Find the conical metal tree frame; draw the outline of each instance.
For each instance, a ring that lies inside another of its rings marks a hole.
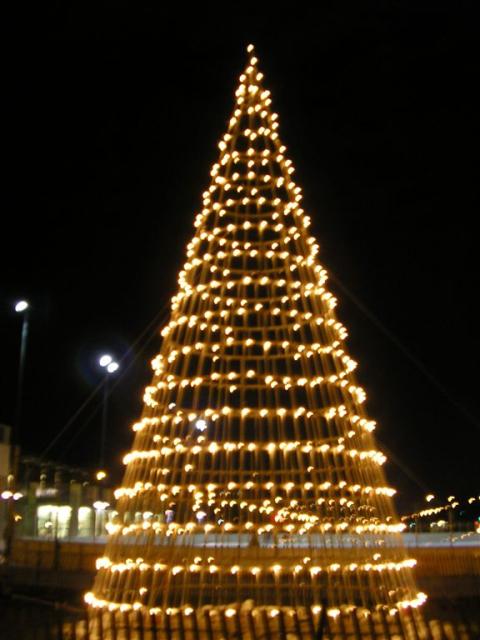
[[[143,415],[133,427],[135,439],[132,451],[125,457],[126,471],[122,487],[116,492],[118,519],[112,526],[104,558],[100,558],[93,591],[85,597],[91,608],[107,611],[137,611],[155,615],[188,615],[206,606],[236,617],[243,602],[274,617],[280,611],[327,612],[332,619],[346,610],[368,615],[379,610],[392,617],[417,608],[426,597],[416,590],[411,571],[415,561],[407,557],[398,534],[402,529],[391,502],[394,490],[387,486],[382,466],[386,457],[377,449],[372,432],[375,425],[364,412],[365,393],[354,378],[355,365],[344,345],[347,332],[335,315],[336,300],[327,288],[327,273],[317,259],[317,243],[308,233],[309,219],[301,208],[301,190],[292,179],[293,167],[277,134],[278,118],[271,110],[270,92],[264,89],[252,45],[248,47],[249,61],[236,92],[236,105],[211,173],[211,185],[203,195],[203,208],[195,219],[195,233],[187,248],[187,260],[179,276],[179,291],[172,301],[170,321],[162,332],[162,349],[153,362],[154,379],[145,392]]]

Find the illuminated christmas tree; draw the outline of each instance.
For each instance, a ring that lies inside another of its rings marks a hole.
[[[187,260],[178,278],[179,290],[172,300],[170,320],[162,331],[162,348],[152,363],[155,376],[145,392],[143,417],[134,425],[135,439],[132,451],[125,457],[126,471],[122,487],[116,491],[118,517],[110,526],[110,537],[92,592],[85,597],[92,610],[138,612],[156,616],[194,618],[198,610],[221,611],[224,618],[238,622],[244,609],[272,619],[286,612],[327,613],[332,620],[355,611],[366,619],[380,611],[389,619],[410,615],[426,597],[416,591],[411,569],[415,562],[406,556],[400,538],[401,525],[392,506],[393,489],[387,486],[382,466],[386,457],[374,446],[374,423],[364,412],[365,393],[353,377],[356,365],[343,346],[348,333],[335,315],[336,300],[327,287],[327,273],[317,259],[318,245],[308,232],[310,220],[301,207],[301,188],[292,180],[294,169],[278,134],[278,117],[271,109],[270,92],[264,89],[252,45],[248,46],[249,64],[240,78],[233,115],[219,147],[220,154],[211,171],[211,184],[203,196],[203,207],[195,219],[195,233],[187,248]]]

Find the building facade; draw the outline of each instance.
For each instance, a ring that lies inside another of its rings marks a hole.
[[[113,501],[113,491],[108,485],[107,477],[99,481],[93,471],[41,459],[34,456],[19,456],[18,477],[14,485],[10,474],[11,458],[10,427],[0,424],[0,535],[3,548],[8,531],[8,523],[11,518],[14,522],[14,537],[32,537],[48,539],[79,539],[92,540],[106,535],[105,525],[116,515],[112,509]]]

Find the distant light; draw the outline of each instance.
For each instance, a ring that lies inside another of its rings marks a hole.
[[[195,426],[198,430],[203,431],[204,431],[207,429],[207,425],[208,426],[206,421],[202,419],[200,419],[196,421]]]
[[[25,300],[20,300],[22,301],[18,301],[15,305],[15,311],[18,312],[22,312],[29,308],[29,303]]]
[[[22,498],[23,497],[23,493],[19,492],[17,492],[13,494],[13,499],[16,501]]]
[[[108,364],[107,369],[108,373],[113,373],[118,370],[119,366],[120,365],[116,362],[110,362],[112,363]]]
[[[107,502],[101,501],[97,501],[93,503],[93,507],[97,510],[104,510],[110,506],[111,505]]]
[[[106,478],[107,474],[105,471],[101,470],[99,470],[96,474],[96,479],[100,481]]]
[[[1,499],[7,500],[13,497],[13,493],[7,489],[0,494]]]
[[[425,498],[426,501],[428,502],[432,501],[435,497],[433,494],[428,494]]]
[[[113,360],[112,356],[111,356],[107,354],[101,356],[99,360],[99,363],[101,367],[107,367]]]

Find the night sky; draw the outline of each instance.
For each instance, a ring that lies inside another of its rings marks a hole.
[[[176,282],[210,170],[233,107],[233,94],[246,60],[245,46],[253,41],[280,123],[279,135],[288,148],[321,251],[320,260],[331,276],[330,287],[339,300],[338,315],[351,334],[346,348],[359,363],[358,378],[367,391],[369,415],[378,421],[377,435],[381,444],[396,460],[385,465],[389,481],[399,489],[406,508],[414,508],[427,489],[442,495],[466,496],[478,491],[480,436],[478,305],[479,288],[478,183],[478,23],[471,2],[335,2],[322,10],[299,2],[283,9],[231,2],[218,9],[183,5],[176,11],[156,3],[99,3],[94,11],[72,3],[46,3],[32,12],[24,5],[9,25],[3,89],[4,178],[1,258],[0,337],[2,360],[0,384],[0,422],[11,423],[14,415],[21,319],[11,308],[16,299],[27,297],[33,306],[27,356],[22,441],[24,452],[40,455],[102,380],[96,359],[107,350],[123,361],[109,403],[109,465],[115,469],[132,442],[130,426],[140,413],[143,388],[150,380],[149,360],[160,350],[158,330]],[[99,392],[47,455],[54,460],[96,468],[102,399]]]

